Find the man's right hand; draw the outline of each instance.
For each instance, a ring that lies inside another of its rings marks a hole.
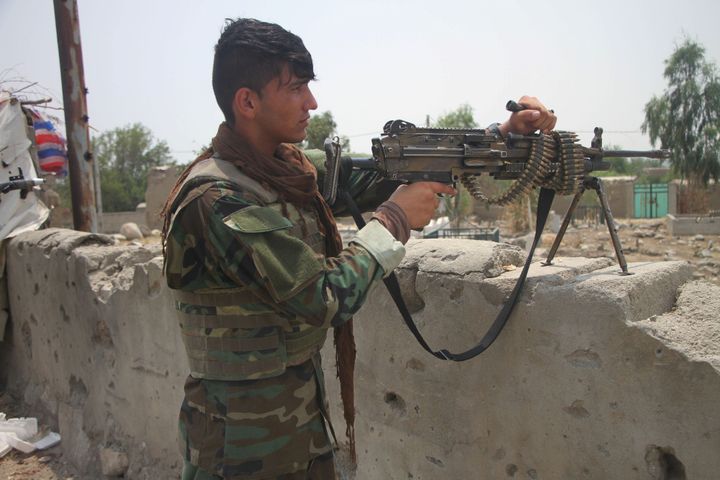
[[[404,212],[407,217],[410,228],[415,229],[424,227],[429,223],[439,205],[439,199],[438,194],[456,195],[458,191],[447,185],[436,182],[419,182],[416,183],[399,186],[389,199],[400,207]]]

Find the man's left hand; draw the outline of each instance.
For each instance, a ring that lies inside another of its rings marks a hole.
[[[543,133],[549,133],[555,126],[557,119],[553,111],[546,108],[544,104],[535,97],[524,96],[519,99],[518,103],[526,108],[521,111],[512,113],[509,119],[499,127],[503,137],[509,133],[513,133],[525,135],[539,130]]]

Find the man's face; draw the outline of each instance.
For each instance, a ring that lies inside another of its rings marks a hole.
[[[261,91],[257,113],[255,119],[265,139],[276,144],[285,143],[297,143],[305,139],[311,111],[317,109],[317,103],[309,87],[308,80],[299,79],[290,73],[286,66],[281,75],[268,83]]]

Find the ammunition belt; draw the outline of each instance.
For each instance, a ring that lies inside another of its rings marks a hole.
[[[465,174],[461,177],[461,182],[473,197],[484,201],[490,204],[506,205],[514,201],[534,188],[543,187],[554,190],[560,194],[575,194],[579,189],[585,174],[584,155],[576,134],[572,132],[560,131],[554,131],[550,134],[541,135],[533,142],[527,162],[519,177],[511,183],[508,189],[499,195],[493,197],[489,197],[482,193],[477,175]]]

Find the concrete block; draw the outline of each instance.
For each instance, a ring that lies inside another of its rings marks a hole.
[[[668,214],[666,218],[668,231],[671,236],[694,236],[699,234],[704,235],[720,235],[720,217],[711,217],[706,215],[674,214]]]

